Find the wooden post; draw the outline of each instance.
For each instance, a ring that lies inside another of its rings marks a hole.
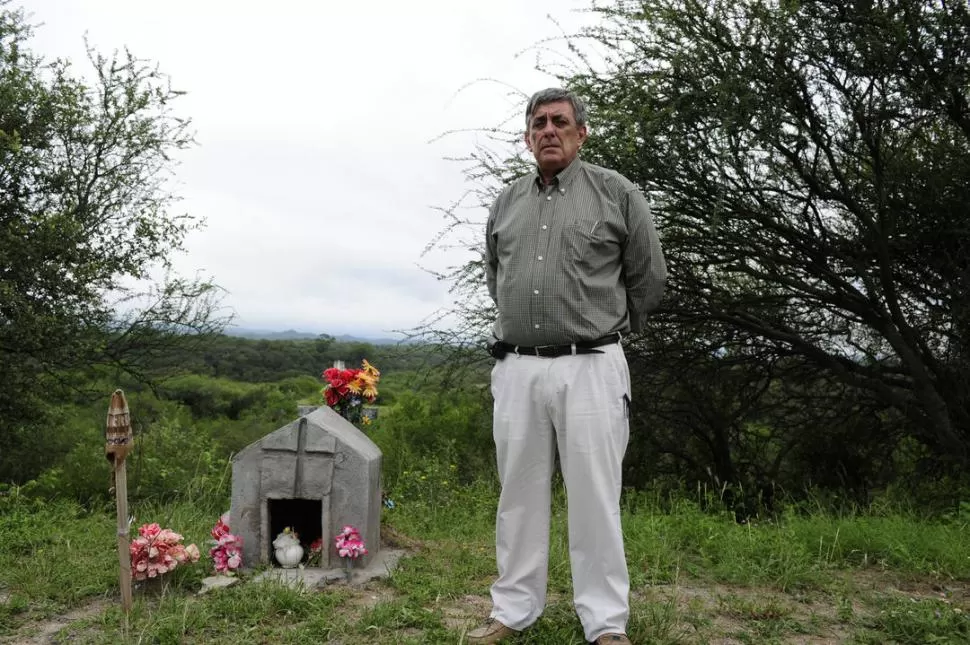
[[[113,468],[113,482],[116,496],[117,518],[117,544],[120,569],[120,584],[123,608],[127,617],[132,607],[132,585],[131,564],[129,548],[129,527],[127,493],[126,457],[133,447],[133,441],[128,404],[122,390],[118,389],[111,396],[107,417],[105,453]]]

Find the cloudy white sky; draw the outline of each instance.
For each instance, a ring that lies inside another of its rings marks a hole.
[[[452,252],[421,257],[422,250],[446,222],[434,207],[452,203],[468,189],[459,164],[444,158],[469,152],[479,134],[456,135],[434,140],[447,130],[496,125],[522,106],[503,84],[473,81],[492,78],[525,93],[551,85],[554,79],[535,69],[537,57],[552,63],[562,44],[535,45],[591,22],[588,0],[369,0],[277,0],[270,2],[211,0],[170,0],[152,3],[127,0],[39,0],[23,3],[37,29],[31,45],[37,54],[74,60],[78,70],[87,70],[82,37],[104,54],[127,46],[136,56],[154,61],[186,95],[175,110],[192,119],[198,145],[184,155],[176,174],[180,209],[205,218],[207,226],[187,239],[187,252],[174,260],[181,275],[210,274],[227,292],[224,303],[236,312],[236,326],[375,336],[413,327],[450,302],[446,286],[418,267],[444,268],[468,257]]]

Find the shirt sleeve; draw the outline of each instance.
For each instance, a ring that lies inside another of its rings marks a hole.
[[[631,331],[638,332],[642,330],[648,313],[658,306],[663,295],[667,276],[666,264],[648,201],[639,189],[633,188],[627,191],[627,213],[628,234],[623,250],[623,268]]]
[[[490,210],[486,225],[486,232],[484,258],[486,281],[489,295],[496,307],[498,303],[497,296],[497,280],[498,258],[496,239],[494,233],[494,226],[497,209],[497,200]],[[489,346],[503,337],[501,326],[500,317],[496,309],[496,317],[491,332],[491,337],[488,342]]]
[[[495,219],[497,211],[497,204],[493,204],[490,210],[486,225],[485,238],[485,247],[484,258],[487,288],[492,301],[497,304],[497,278],[498,258],[494,228]]]

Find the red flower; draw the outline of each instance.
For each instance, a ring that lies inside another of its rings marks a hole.
[[[221,516],[210,532],[213,538],[218,541],[219,540],[226,535],[230,534],[230,529],[228,523],[223,519],[225,518]]]

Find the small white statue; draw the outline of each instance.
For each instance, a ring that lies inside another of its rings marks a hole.
[[[299,565],[302,560],[304,554],[304,550],[299,540],[298,534],[289,527],[287,527],[274,539],[273,544],[275,551],[275,558],[282,568],[293,568]]]

